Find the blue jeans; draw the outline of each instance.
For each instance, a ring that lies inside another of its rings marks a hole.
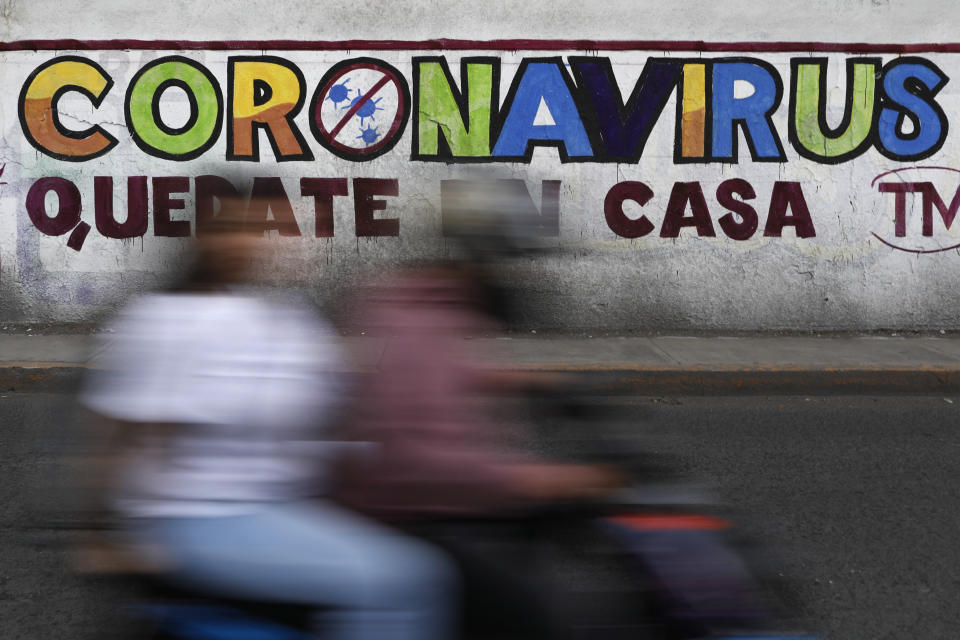
[[[222,517],[159,518],[147,520],[134,529],[137,539],[156,545],[173,565],[175,576],[195,587],[225,596],[313,605],[325,610],[317,615],[317,637],[333,640],[440,640],[454,636],[459,581],[452,563],[438,550],[329,503],[292,503],[267,506],[250,515]]]

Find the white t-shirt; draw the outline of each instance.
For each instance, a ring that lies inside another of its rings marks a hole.
[[[161,517],[230,515],[244,513],[267,501],[286,501],[316,494],[335,444],[323,441],[324,429],[334,412],[343,386],[338,347],[331,332],[310,308],[291,299],[232,292],[212,294],[187,293],[146,295],[131,302],[110,325],[81,399],[86,406],[100,414],[128,422],[167,424],[166,436],[144,434],[138,438],[120,478],[115,505],[124,515]]]

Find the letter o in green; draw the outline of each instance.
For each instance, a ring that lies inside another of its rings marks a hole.
[[[135,143],[145,152],[153,156],[173,160],[189,160],[197,157],[209,149],[217,141],[223,120],[223,98],[216,79],[205,67],[194,61],[181,56],[169,56],[152,61],[139,70],[131,81],[126,95],[125,110],[127,126]],[[159,110],[160,99],[165,91],[175,86],[184,90],[190,102],[190,117],[183,126],[175,128],[166,125],[162,120]]]

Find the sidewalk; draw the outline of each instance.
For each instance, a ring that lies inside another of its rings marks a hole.
[[[625,393],[651,395],[677,394],[688,395],[740,393],[960,393],[960,337],[892,337],[870,336],[834,337],[594,337],[514,337],[469,339],[470,349],[491,366],[510,369],[581,374],[587,388],[599,393]],[[23,334],[0,334],[0,390],[70,389],[87,365],[93,342],[91,335]],[[353,358],[348,370],[359,372],[374,370],[389,341],[373,338],[353,337],[342,339]]]

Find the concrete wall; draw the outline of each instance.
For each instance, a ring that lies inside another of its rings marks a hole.
[[[274,240],[284,255],[270,269],[295,273],[332,307],[345,299],[355,282],[405,259],[446,254],[441,208],[444,182],[477,175],[521,181],[553,252],[514,265],[529,326],[619,330],[794,330],[959,329],[960,228],[951,218],[960,206],[960,145],[950,124],[960,111],[960,52],[950,28],[951,3],[815,0],[769,10],[769,3],[568,2],[486,3],[473,8],[412,2],[400,12],[387,3],[361,2],[328,11],[311,2],[283,2],[283,10],[257,11],[258,3],[226,3],[110,2],[70,10],[57,2],[0,2],[0,34],[7,43],[0,68],[0,131],[0,321],[84,321],[112,307],[131,293],[160,285],[181,267],[183,251],[218,183],[198,176],[226,176],[274,200],[266,220],[287,223]],[[421,41],[434,38],[540,40],[489,44]],[[403,40],[407,43],[330,45],[343,39]],[[145,46],[135,39],[174,39],[182,42]]]

